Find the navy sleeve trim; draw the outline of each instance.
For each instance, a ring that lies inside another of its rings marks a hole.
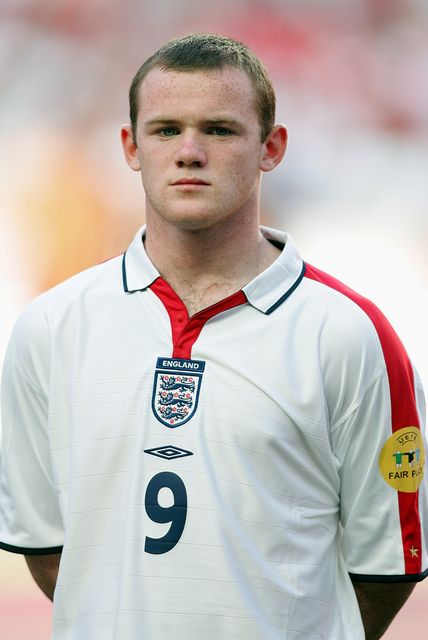
[[[383,583],[398,583],[415,582],[419,582],[425,579],[428,575],[428,568],[425,571],[419,574],[391,575],[370,575],[356,574],[350,573],[349,576],[353,582]]]
[[[0,541],[0,549],[10,552],[18,554],[27,555],[45,555],[61,553],[63,548],[62,546],[55,547],[41,548],[26,548],[9,545]]]

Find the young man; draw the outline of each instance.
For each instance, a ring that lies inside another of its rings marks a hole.
[[[167,44],[141,66],[130,88],[131,124],[122,128],[122,141],[127,164],[141,174],[146,196],[146,220],[125,255],[79,274],[33,301],[15,325],[4,367],[4,435],[0,537],[3,549],[24,554],[38,584],[54,601],[54,640],[202,639],[293,640],[373,640],[380,637],[417,582],[427,575],[427,487],[423,478],[422,387],[399,340],[377,307],[334,279],[303,262],[287,233],[259,227],[260,175],[275,168],[284,156],[287,138],[285,126],[274,124],[275,102],[273,88],[259,60],[244,45],[216,35],[190,35]]]

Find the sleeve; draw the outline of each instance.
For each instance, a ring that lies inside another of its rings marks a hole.
[[[25,318],[18,321],[8,346],[3,367],[1,396],[2,404],[2,447],[0,461],[0,548],[25,555],[38,555],[61,552],[63,542],[63,527],[61,513],[53,476],[48,435],[48,380],[46,363],[49,359],[45,322],[26,314]]]
[[[425,451],[425,403],[421,384],[400,341],[386,320],[379,316],[375,325],[379,343],[380,372],[340,423],[333,426],[331,433],[333,451],[339,463],[341,485],[340,510],[343,555],[352,580],[370,582],[396,582],[419,581],[428,575],[428,518],[427,481],[424,475]]]

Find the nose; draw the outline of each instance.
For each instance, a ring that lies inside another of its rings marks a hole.
[[[202,142],[196,134],[190,133],[183,136],[181,143],[176,153],[175,158],[176,165],[180,167],[189,166],[193,166],[202,167],[206,165],[207,159],[205,151],[202,146]]]

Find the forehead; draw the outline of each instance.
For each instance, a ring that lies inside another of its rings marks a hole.
[[[209,112],[232,112],[246,118],[251,117],[258,118],[256,102],[256,92],[248,75],[242,70],[230,67],[216,70],[174,71],[157,68],[152,69],[144,79],[139,89],[139,116],[145,118],[153,115],[153,112],[173,110],[185,112],[189,110],[204,116]]]

